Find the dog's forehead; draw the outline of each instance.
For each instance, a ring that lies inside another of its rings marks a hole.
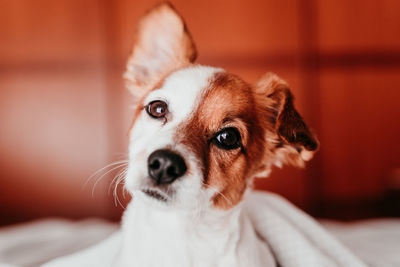
[[[252,114],[252,95],[250,86],[238,77],[227,72],[219,72],[214,75],[210,85],[210,90],[207,91],[202,100],[197,111],[200,123],[208,125],[208,127],[215,130],[221,124],[227,121],[232,121],[236,119],[249,120]]]
[[[204,66],[193,66],[176,71],[172,73],[161,83],[159,87],[151,92],[150,93],[147,98],[146,102],[156,99],[165,100],[168,104],[169,111],[173,114],[173,121],[179,121],[193,113],[193,112],[199,104],[203,96],[209,88],[216,73],[223,72],[223,70],[219,68]]]

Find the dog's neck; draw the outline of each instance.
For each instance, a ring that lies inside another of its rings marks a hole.
[[[122,228],[124,237],[121,259],[127,264],[137,264],[134,266],[238,266],[230,262],[237,255],[238,246],[242,243],[240,239],[244,231],[248,231],[250,223],[243,220],[241,204],[227,211],[216,210],[211,208],[200,211],[190,210],[190,211],[152,205],[144,199],[134,198],[129,205],[124,215]],[[229,262],[224,261],[229,258]]]

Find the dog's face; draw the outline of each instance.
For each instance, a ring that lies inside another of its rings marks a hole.
[[[128,63],[126,74],[127,83],[137,102],[132,128],[130,132],[129,165],[126,177],[126,187],[133,195],[163,206],[190,209],[201,207],[207,207],[219,209],[229,209],[238,204],[255,176],[266,176],[273,164],[278,165],[286,163],[302,166],[304,161],[309,159],[318,146],[317,142],[293,106],[293,98],[286,83],[273,74],[267,74],[255,85],[249,85],[236,76],[218,68],[208,67],[194,64],[196,53],[195,46],[181,18],[169,4],[157,6],[140,21],[136,43]]]

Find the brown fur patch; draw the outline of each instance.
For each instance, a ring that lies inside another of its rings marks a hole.
[[[295,147],[299,152],[303,149],[310,151],[315,151],[318,147],[318,142],[305,123],[303,119],[294,106],[294,98],[289,88],[288,84],[274,74],[268,74],[258,83],[259,91],[265,99],[261,100],[265,102],[269,100],[268,104],[263,106],[269,108],[269,112],[274,115],[272,118],[276,132],[282,141]]]
[[[251,176],[255,169],[257,159],[264,153],[263,145],[264,141],[264,130],[259,126],[253,93],[250,86],[236,76],[224,72],[220,72],[212,79],[210,87],[203,96],[197,109],[190,120],[179,127],[181,129],[176,137],[176,142],[181,142],[191,149],[203,163],[203,168],[204,186],[218,189],[219,193],[215,194],[213,201],[215,208],[228,209],[236,205],[241,199],[248,184],[247,178]],[[225,150],[218,147],[214,144],[214,138],[216,133],[227,127],[234,127],[238,129],[242,138],[243,147],[231,150]]]
[[[265,144],[269,147],[274,146],[266,151],[272,152],[266,157],[274,156],[279,158],[280,163],[289,164],[300,167],[304,167],[304,161],[310,160],[313,154],[317,149],[319,145],[317,140],[308,127],[294,106],[294,98],[289,89],[289,85],[275,74],[269,73],[262,77],[255,87],[257,105],[260,109],[258,114],[263,114],[261,122],[268,130],[266,138],[270,141]]]

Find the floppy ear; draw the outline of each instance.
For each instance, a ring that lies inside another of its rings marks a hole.
[[[155,7],[146,14],[139,22],[135,42],[132,53],[129,58],[127,64],[127,68],[124,77],[127,82],[127,87],[136,98],[143,96],[146,92],[157,84],[157,82],[174,70],[184,66],[194,61],[197,55],[196,48],[183,20],[170,3],[164,3]]]
[[[260,79],[256,86],[257,94],[265,98],[264,105],[264,109],[268,111],[269,123],[272,123],[272,131],[274,131],[274,136],[272,139],[275,144],[274,150],[278,155],[279,161],[290,163],[299,166],[303,166],[305,161],[310,160],[319,146],[317,139],[312,133],[294,106],[294,98],[287,83],[274,74],[268,73]],[[282,164],[278,161],[277,165]]]

